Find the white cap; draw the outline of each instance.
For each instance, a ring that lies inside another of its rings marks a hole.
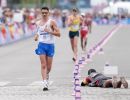
[[[81,13],[82,16],[85,16],[85,13]]]

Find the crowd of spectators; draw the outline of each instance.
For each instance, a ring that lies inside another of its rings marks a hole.
[[[34,8],[26,9],[28,8],[16,9],[11,9],[7,7],[0,9],[0,44],[8,43],[8,42],[17,40],[24,36],[33,35],[36,28],[36,26],[35,22],[41,18],[41,12],[40,8]],[[130,24],[130,15],[126,14],[120,15],[102,14],[93,13],[91,12],[93,20],[93,23],[96,25],[103,25],[116,24],[120,23],[125,24]],[[67,26],[66,21],[67,21],[67,17],[70,13],[70,11],[68,10],[62,10],[62,11],[59,9],[52,9],[50,12],[51,18],[55,20],[57,23],[58,27],[63,28],[65,28]],[[81,11],[80,13],[82,13]]]

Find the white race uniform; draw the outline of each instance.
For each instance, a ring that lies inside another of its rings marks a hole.
[[[53,31],[52,30],[50,26],[50,22],[51,24],[52,19],[50,19],[43,25],[38,25],[38,29],[37,33],[39,36],[38,41],[43,43],[50,44],[54,44],[54,35],[51,34],[44,31],[46,27],[49,31]]]

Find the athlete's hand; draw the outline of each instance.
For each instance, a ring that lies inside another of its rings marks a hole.
[[[34,38],[35,41],[38,41],[38,38]]]
[[[37,33],[34,37],[34,40],[37,41],[38,41],[38,37]]]
[[[52,34],[54,33],[47,28],[45,28],[44,31],[45,32]]]
[[[68,22],[68,26],[69,26],[73,25],[73,20],[71,18]]]
[[[70,25],[74,25],[73,20],[71,20],[70,23]]]

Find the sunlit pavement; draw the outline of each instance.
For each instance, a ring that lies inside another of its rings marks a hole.
[[[40,64],[38,56],[35,55],[34,51],[37,45],[36,46],[37,43],[33,41],[33,38],[23,40],[13,44],[5,46],[0,47],[0,64],[1,68],[0,73],[0,100],[75,100],[74,96],[72,96],[73,90],[73,74],[74,64],[72,60],[72,53],[70,43],[68,36],[68,32],[66,29],[62,29],[61,32],[61,38],[56,38],[56,53],[54,59],[52,71],[50,74],[50,84],[49,91],[43,92],[42,89],[42,84],[40,70]],[[104,66],[106,62],[110,62],[108,63],[113,66],[118,66],[118,72],[119,76],[125,76],[129,83],[130,73],[129,74],[130,67],[129,69],[130,64],[128,58],[129,60],[130,55],[129,50],[130,52],[130,48],[129,46],[130,42],[129,38],[130,26],[122,26],[110,39],[105,45],[103,49],[104,54],[101,55],[97,54],[93,56],[92,61],[83,67],[80,74],[81,76],[80,80],[82,80],[86,75],[87,77],[87,72],[89,68],[94,68],[98,70],[96,71],[103,72]],[[121,89],[105,88],[85,87],[81,87],[81,100],[130,100],[130,89],[125,89],[122,87]],[[92,33],[93,34],[89,34],[88,44],[88,48],[89,48],[98,42],[105,34],[111,30],[114,26],[94,26]],[[80,44],[79,42],[79,56],[81,55],[81,51]]]

